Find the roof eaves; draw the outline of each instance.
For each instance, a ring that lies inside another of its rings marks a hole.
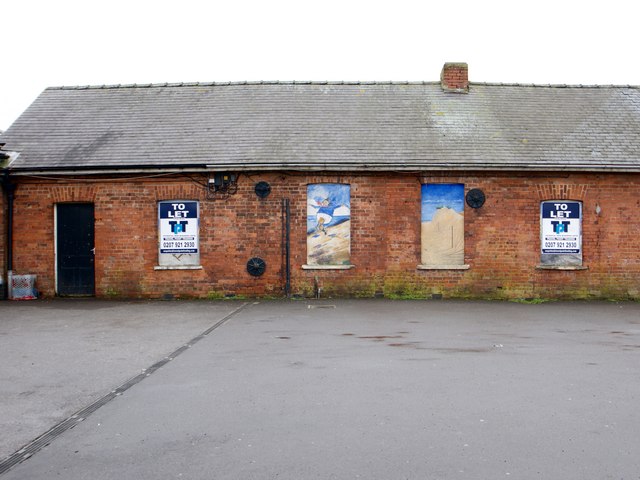
[[[541,172],[640,173],[640,164],[601,164],[579,163],[561,166],[551,163],[524,164],[510,163],[482,163],[463,162],[455,164],[443,162],[429,163],[414,161],[401,164],[394,164],[386,162],[359,163],[353,162],[318,162],[314,163],[302,162],[272,163],[260,162],[226,163],[217,163],[202,165],[187,165],[179,167],[168,167],[160,165],[102,166],[68,167],[32,167],[10,168],[11,173],[18,176],[41,175],[93,175],[139,173],[183,173],[229,171],[337,171],[382,172],[469,171],[515,172],[520,171]]]

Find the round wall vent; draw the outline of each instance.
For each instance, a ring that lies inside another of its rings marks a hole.
[[[485,195],[483,191],[479,189],[472,189],[467,193],[466,198],[466,202],[470,207],[475,209],[479,208],[483,206],[486,200]]]
[[[265,198],[269,195],[271,191],[271,187],[269,183],[264,181],[259,181],[255,186],[255,191],[256,195],[260,198]]]
[[[250,259],[247,263],[247,271],[250,275],[255,276],[261,276],[265,272],[266,268],[266,264],[264,260],[258,257],[255,257]]]

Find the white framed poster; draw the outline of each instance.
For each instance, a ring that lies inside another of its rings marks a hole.
[[[541,264],[546,265],[582,265],[582,203],[577,201],[556,200],[558,201],[541,201]]]
[[[178,200],[171,200],[158,202],[159,242],[159,265],[199,265],[199,205],[198,201]]]

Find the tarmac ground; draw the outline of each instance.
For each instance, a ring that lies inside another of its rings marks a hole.
[[[493,479],[497,478],[640,479],[640,303],[552,302],[537,305],[502,302],[353,300],[116,302],[86,299],[0,303],[0,476],[2,480],[63,478],[68,479],[347,479]]]

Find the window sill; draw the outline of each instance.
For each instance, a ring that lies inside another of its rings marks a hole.
[[[467,264],[455,265],[429,265],[419,264],[416,268],[419,270],[467,270],[471,267]]]
[[[302,265],[302,269],[307,270],[347,270],[353,268],[355,268],[355,265],[308,265],[304,264],[306,265]]]
[[[199,270],[204,268],[200,265],[168,265],[164,266],[154,266],[154,270]]]
[[[563,270],[567,271],[578,270],[588,270],[588,266],[574,265],[537,265],[536,268],[538,270]]]

